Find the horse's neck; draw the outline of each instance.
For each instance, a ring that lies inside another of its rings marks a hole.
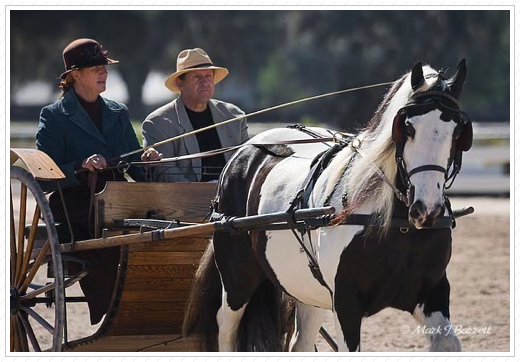
[[[335,207],[337,215],[344,209],[343,200],[344,195],[349,196],[349,171],[356,170],[372,177],[375,177],[379,186],[369,193],[370,197],[362,203],[356,209],[356,213],[365,214],[371,214],[385,207],[390,207],[392,202],[389,199],[393,198],[392,192],[388,185],[381,185],[382,181],[374,170],[375,166],[379,167],[393,182],[396,172],[395,164],[392,159],[387,154],[384,162],[377,162],[379,158],[372,155],[365,155],[363,148],[368,148],[369,144],[365,144],[360,151],[364,156],[354,153],[350,147],[346,147],[337,154],[323,173],[316,184],[313,197],[315,206],[321,206],[328,200],[330,205]],[[361,178],[362,182],[368,183],[370,177]]]
[[[342,196],[347,193],[347,201],[357,194],[363,194],[362,201],[356,207],[356,213],[370,214],[376,212],[381,212],[387,215],[392,213],[394,194],[392,188],[385,184],[375,170],[376,166],[386,175],[390,182],[394,182],[397,170],[394,158],[395,149],[391,140],[392,132],[393,118],[401,108],[407,104],[411,91],[409,84],[405,82],[398,89],[382,115],[380,122],[375,129],[365,131],[357,136],[362,141],[361,154],[356,154],[352,162],[350,160],[354,154],[351,148],[347,147],[338,153],[320,179],[321,185],[315,195],[316,206],[322,204],[331,194],[330,203],[338,212],[343,209]],[[316,186],[320,185],[319,181]]]

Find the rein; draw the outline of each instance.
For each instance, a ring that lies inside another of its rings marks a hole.
[[[374,88],[393,84],[393,82],[384,82],[369,85],[351,88],[327,93],[309,97],[293,101],[270,107],[247,114],[242,115],[225,121],[202,128],[176,136],[136,150],[121,155],[112,161],[115,161],[141,152],[153,147],[156,147],[168,143],[214,128],[222,126],[226,124],[275,110],[305,102],[332,96],[361,90]]]
[[[144,161],[128,162],[120,161],[117,165],[108,167],[102,170],[116,168],[121,172],[125,172],[132,166],[159,166],[162,164],[166,164],[190,159],[211,157],[216,155],[234,151],[245,146],[251,146],[260,147],[282,145],[310,144],[315,143],[319,143],[334,142],[334,137],[318,137],[320,138],[302,139],[265,143],[245,143],[240,145],[222,148],[214,150],[187,155],[169,158],[165,158],[157,161]]]
[[[145,147],[140,148],[135,150],[107,160],[107,163],[113,163],[122,161],[125,158],[130,156],[164,144],[170,143],[183,138],[211,129],[218,127],[240,120],[289,106],[305,102],[341,94],[384,86],[393,84],[393,82],[384,82],[363,86],[350,88],[309,97],[289,102],[266,108],[247,114],[242,115],[225,121],[179,135],[156,143]],[[123,167],[119,165],[115,167],[110,166],[108,169],[112,168],[116,168],[119,170],[127,170]],[[88,169],[80,169],[75,170],[75,174],[88,171]],[[222,151],[221,153],[230,152],[228,151]],[[140,166],[145,164],[139,163]],[[128,163],[123,163],[124,164],[130,164]]]

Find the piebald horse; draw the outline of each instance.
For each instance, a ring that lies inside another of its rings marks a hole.
[[[367,127],[350,142],[330,153],[331,143],[321,143],[272,146],[273,142],[313,137],[297,129],[274,129],[261,133],[234,154],[220,177],[213,212],[231,216],[246,216],[286,211],[301,189],[315,163],[323,163],[302,201],[306,207],[333,206],[337,212],[331,224],[305,232],[286,230],[235,232],[231,230],[215,233],[198,269],[192,289],[185,319],[184,332],[200,336],[203,350],[234,351],[314,351],[315,339],[329,309],[333,312],[340,351],[359,351],[361,320],[389,307],[409,312],[422,325],[439,333],[428,334],[431,351],[461,351],[461,343],[451,327],[449,308],[450,287],[446,274],[452,248],[452,226],[451,209],[444,192],[448,179],[453,178],[460,168],[463,151],[469,150],[472,142],[472,125],[458,103],[466,76],[465,60],[461,60],[452,78],[446,79],[442,73],[420,63],[393,84]],[[323,137],[331,136],[327,130],[313,127],[309,133]],[[315,260],[320,273],[312,272],[310,259]],[[322,161],[325,154],[329,154],[327,162]],[[295,235],[300,237],[303,243],[297,242]],[[259,148],[262,143],[272,145]]]

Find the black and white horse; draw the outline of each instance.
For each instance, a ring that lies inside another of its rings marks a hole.
[[[212,244],[205,253],[195,279],[185,321],[185,332],[202,335],[204,349],[224,351],[269,351],[289,349],[293,351],[314,351],[314,342],[328,310],[333,311],[340,351],[359,351],[361,320],[389,307],[409,311],[420,324],[440,332],[429,335],[431,351],[461,351],[461,342],[450,327],[449,301],[450,289],[446,269],[451,256],[452,232],[450,210],[444,195],[445,183],[450,177],[448,170],[460,167],[462,153],[472,146],[472,125],[460,110],[458,102],[466,76],[466,67],[463,59],[452,78],[446,80],[441,73],[421,63],[416,64],[411,71],[395,82],[374,115],[368,127],[357,136],[354,145],[341,148],[323,167],[306,202],[309,207],[334,206],[337,211],[334,224],[305,233],[303,241],[315,260],[323,277],[321,283],[309,266],[309,258],[290,230],[215,233]],[[314,159],[331,148],[331,144],[316,143],[304,145],[243,146],[226,165],[219,183],[217,212],[227,215],[244,216],[286,211],[306,179]],[[299,129],[271,129],[251,139],[249,143],[262,144],[310,137]],[[369,222],[359,226],[347,220],[367,214]],[[331,136],[325,129],[311,128],[312,132],[323,137]],[[393,225],[397,216],[404,217],[407,227]],[[296,314],[291,316],[282,306],[292,306],[296,305]],[[399,200],[393,186],[409,197]],[[443,218],[450,221],[445,227],[434,227]],[[381,170],[392,185],[384,182]]]

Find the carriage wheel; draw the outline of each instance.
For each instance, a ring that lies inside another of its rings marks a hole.
[[[10,171],[11,186],[10,249],[10,348],[11,352],[41,351],[44,344],[51,351],[60,351],[63,339],[64,325],[64,283],[61,257],[57,233],[49,204],[42,191],[41,187],[30,173],[19,167],[11,166]],[[39,222],[44,222],[46,233],[43,238],[43,245],[36,245],[36,236]],[[52,261],[53,278],[46,278],[46,269],[48,261]],[[19,204],[13,200],[13,193],[19,193]],[[29,232],[25,231],[26,221],[30,226]],[[48,309],[54,307],[54,313]],[[35,206],[28,205],[34,202]],[[43,278],[44,282],[39,281]]]

